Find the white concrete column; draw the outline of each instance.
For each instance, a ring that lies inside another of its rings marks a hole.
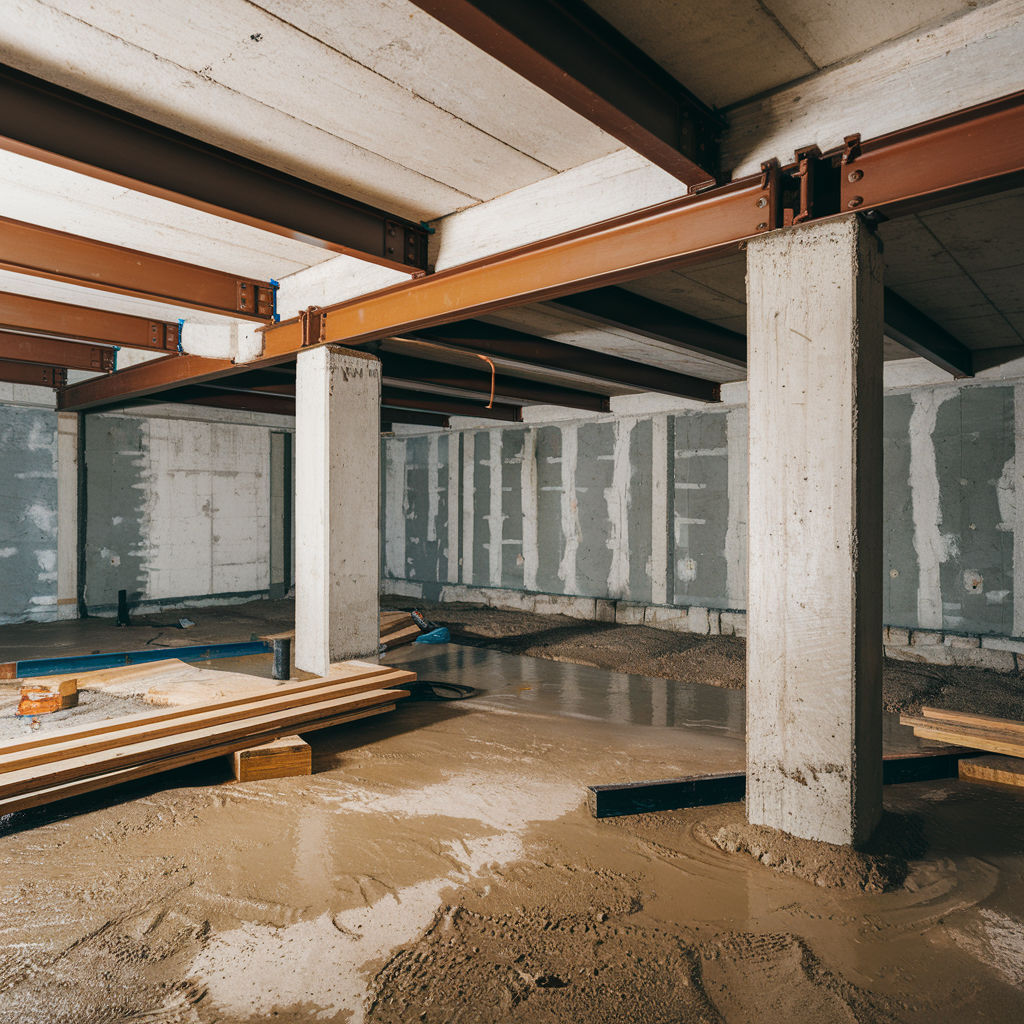
[[[380,366],[378,358],[335,346],[321,346],[298,353],[296,392],[296,619],[295,664],[303,670],[324,675],[332,662],[378,654],[379,642],[379,586]]]
[[[749,557],[747,680],[747,813],[750,823],[769,825],[801,837],[843,844],[865,842],[877,825],[881,811],[882,664],[881,555],[883,284],[879,244],[854,214],[843,219],[778,231],[750,242],[748,249]]]
[[[79,500],[80,484],[79,445],[80,415],[76,412],[57,412],[57,618],[62,620],[79,618],[78,582],[80,552],[79,545]]]

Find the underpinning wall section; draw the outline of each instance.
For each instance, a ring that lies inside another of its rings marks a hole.
[[[666,622],[672,609],[742,610],[746,607],[747,485],[747,408],[741,404],[680,409],[641,415],[585,415],[508,427],[400,435],[384,439],[383,591],[438,600],[454,584],[497,592],[565,596],[659,609],[651,615]],[[921,632],[1024,637],[1024,600],[1014,601],[1014,591],[1024,594],[1024,510],[1016,503],[1016,449],[1024,440],[1024,383],[953,383],[893,391],[885,397],[883,619],[891,627]],[[437,485],[413,468],[431,464],[437,449]]]
[[[49,621],[57,618],[57,543],[58,523],[57,500],[57,414],[50,410],[26,406],[0,405],[0,583],[0,624],[30,621]]]
[[[130,606],[153,611],[166,608],[240,602],[268,596],[270,581],[270,454],[272,425],[156,415],[109,413],[85,416],[86,510],[83,601],[89,614],[104,616],[116,612],[118,590],[127,589]]]

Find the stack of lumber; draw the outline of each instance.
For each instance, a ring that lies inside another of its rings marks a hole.
[[[1020,786],[1024,786],[1024,722],[976,714],[924,707],[920,717],[901,714],[901,724],[913,727],[915,736],[984,751],[1000,756],[964,759],[960,763],[960,777]]]
[[[340,664],[337,674],[267,691],[244,694],[158,712],[123,717],[57,731],[0,745],[0,816],[267,743],[278,738],[332,726],[393,710],[397,699],[408,696],[408,691],[394,688],[415,680],[415,674],[367,664],[355,666]]]
[[[395,611],[380,613],[380,642],[388,649],[414,642],[421,635],[422,631],[408,612]]]

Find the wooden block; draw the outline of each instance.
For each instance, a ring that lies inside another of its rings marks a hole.
[[[240,782],[290,777],[311,774],[311,747],[296,734],[277,739],[265,744],[236,751],[233,756],[233,766],[235,779]]]
[[[78,702],[77,676],[49,677],[22,687],[20,693],[21,699],[15,714],[23,717],[50,713],[76,706]]]
[[[260,639],[267,641],[272,641],[290,639],[295,639],[295,629],[279,633],[261,636]]]
[[[413,625],[382,636],[381,641],[388,649],[414,642],[422,633],[418,626]]]
[[[1016,757],[1001,755],[990,755],[982,757],[962,759],[959,764],[959,775],[961,779],[1000,784],[1024,788],[1024,760]]]
[[[921,716],[930,720],[943,722],[960,726],[964,728],[979,728],[984,730],[1024,735],[1024,722],[1020,721],[970,713],[923,707]]]

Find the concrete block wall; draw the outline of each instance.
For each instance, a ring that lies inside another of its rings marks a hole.
[[[54,411],[27,405],[0,404],[0,624],[24,621],[42,621],[56,618],[57,604],[57,416]]]
[[[128,591],[130,603],[137,611],[244,601],[267,596],[269,586],[270,432],[294,430],[293,419],[213,410],[199,412],[155,405],[146,410],[84,416],[84,524],[76,507],[66,511],[78,525],[82,548],[80,585],[88,614],[114,615],[120,588]],[[0,401],[0,624],[57,618],[57,415],[52,408],[52,391],[25,387],[9,401]]]
[[[736,633],[746,601],[746,407],[741,405],[688,408],[681,402],[679,410],[637,415],[574,416],[546,423],[395,435],[382,445],[382,587],[386,593],[447,600],[468,592],[514,595],[527,607],[531,596],[566,608],[565,598],[609,603],[649,624],[711,631],[706,615]],[[1024,502],[1018,510],[1016,449],[1024,443],[1024,384],[949,384],[888,392],[884,410],[884,621],[905,630],[999,637],[1024,637]]]
[[[90,614],[107,615],[116,612],[117,591],[126,588],[131,607],[149,610],[249,600],[268,596],[270,564],[270,427],[258,423],[115,413],[85,417],[86,523],[84,538],[84,602]]]

